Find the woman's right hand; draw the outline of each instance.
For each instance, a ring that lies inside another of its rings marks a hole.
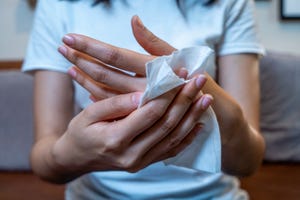
[[[79,175],[92,171],[115,170],[123,170],[131,172],[135,172],[145,167],[154,162],[159,161],[174,156],[185,148],[194,138],[201,128],[198,119],[211,103],[213,99],[207,95],[198,98],[197,95],[205,83],[206,79],[202,74],[194,78],[188,83],[180,88],[176,88],[150,102],[138,109],[137,108],[141,94],[137,92],[120,95],[93,103],[76,116],[70,123],[67,130],[54,145],[52,153],[57,169],[62,173],[69,173]]]
[[[147,62],[152,60],[159,56],[168,55],[175,51],[175,48],[155,35],[144,26],[138,16],[133,16],[131,23],[133,34],[136,40],[149,54],[140,53],[129,49],[123,48],[106,43],[84,35],[71,33],[64,36],[63,39],[64,44],[58,48],[58,51],[75,66],[71,67],[68,71],[72,78],[88,91],[90,92],[92,101],[102,100],[116,95],[134,92],[143,92],[146,87],[146,70],[145,66]],[[180,71],[175,71],[176,75],[180,76]],[[131,72],[133,73],[124,73],[124,71]]]

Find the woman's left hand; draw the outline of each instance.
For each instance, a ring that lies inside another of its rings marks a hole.
[[[132,19],[132,25],[133,33],[136,39],[144,49],[150,53],[150,55],[141,54],[127,49],[117,47],[82,35],[74,34],[68,34],[64,36],[63,41],[65,45],[59,47],[59,52],[66,57],[69,61],[75,65],[69,69],[68,73],[81,85],[90,92],[93,100],[99,100],[111,97],[120,94],[139,91],[144,92],[146,84],[145,71],[145,64],[149,61],[155,58],[155,57],[172,53],[176,49],[157,37],[144,27],[138,16],[134,16]],[[174,72],[184,78],[185,74],[178,74],[179,72]],[[130,74],[124,71],[134,72]]]

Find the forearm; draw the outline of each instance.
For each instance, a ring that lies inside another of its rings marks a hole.
[[[212,78],[208,76],[208,80],[203,90],[206,93],[210,93],[214,97],[214,101],[212,106],[216,114],[220,128],[222,145],[222,170],[227,173],[234,175],[242,176],[250,174],[254,172],[260,164],[262,160],[264,149],[264,143],[262,138],[258,131],[251,127],[249,123],[246,119],[241,108],[238,103],[219,86]]]
[[[69,123],[73,116],[73,107],[74,103],[73,98],[73,86],[71,78],[67,75],[62,73],[43,70],[34,72],[34,105],[35,127],[35,142],[32,148],[31,155],[31,163],[32,169],[36,175],[45,180],[58,183],[64,183],[73,178],[74,176],[66,173],[56,163],[53,156],[53,149],[55,144],[63,134],[67,128]]]
[[[265,145],[262,136],[253,128],[246,122],[240,122],[242,126],[235,128],[231,137],[226,144],[222,144],[222,164],[223,164],[222,168],[224,172],[230,174],[238,176],[247,176],[253,174],[258,168],[262,162]]]

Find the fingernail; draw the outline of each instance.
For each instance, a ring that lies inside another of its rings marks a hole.
[[[206,78],[205,75],[201,74],[196,78],[196,85],[198,88],[202,88],[205,82],[206,82]]]
[[[185,79],[187,77],[188,73],[187,69],[183,68],[181,68],[178,73],[178,75],[180,78],[184,78]]]
[[[68,73],[72,78],[76,78],[77,74],[77,72],[74,68],[70,68],[68,71]]]
[[[89,96],[90,100],[93,100],[91,101],[96,102],[97,101],[95,97],[92,95]]]
[[[141,93],[137,93],[133,95],[132,96],[132,101],[133,101],[135,105],[139,105],[142,94]]]
[[[64,46],[60,46],[58,49],[58,50],[62,55],[66,56],[67,54],[67,48]]]
[[[75,43],[75,41],[74,37],[73,37],[69,35],[64,35],[63,40],[64,43],[70,46],[74,45]]]
[[[145,27],[144,26],[144,25],[139,17],[136,15],[136,19],[137,25],[141,28]]]
[[[205,97],[204,95],[201,103],[202,107],[202,109],[206,110],[204,109],[206,109],[210,106],[213,100],[213,97],[209,95],[205,95]]]

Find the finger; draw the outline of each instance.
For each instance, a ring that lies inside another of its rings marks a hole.
[[[166,159],[175,156],[188,146],[192,141],[192,140],[202,128],[204,126],[198,122],[201,116],[211,104],[213,99],[210,95],[203,95],[190,109],[181,122],[171,134],[170,134],[161,141],[154,146],[142,156],[144,159],[145,164],[149,164],[152,162]]]
[[[119,91],[122,93],[127,93],[137,91],[143,91],[145,87],[146,83],[145,79],[141,77],[134,77],[118,70],[108,66],[101,62],[85,54],[64,45],[58,48],[59,52],[66,57],[69,61],[75,65],[97,82],[102,84],[114,90]]]
[[[109,90],[106,86],[99,83],[90,78],[90,77],[83,72],[81,70],[74,66],[75,67],[71,67],[68,71],[68,74],[79,84],[88,91],[89,91],[93,98],[92,100],[95,101],[111,97],[115,96],[121,93],[118,92],[110,89]]]
[[[130,170],[131,171],[135,172],[140,170],[144,168],[153,163],[167,159],[175,156],[182,151],[189,145],[193,142],[194,138],[198,135],[202,128],[202,125],[198,124],[200,125],[197,125],[191,130],[180,144],[180,145],[177,146],[169,151],[165,153],[162,152],[161,149],[155,148],[153,148],[153,151],[150,151],[145,154]]]
[[[180,124],[187,119],[183,119],[186,113],[195,100],[195,98],[200,90],[205,84],[206,78],[204,75],[200,75],[196,78],[193,78],[180,92],[172,103],[165,115],[156,123],[145,133],[134,140],[134,144],[140,153],[143,154],[147,152],[155,145],[160,142]],[[189,131],[192,126],[188,125],[193,125],[192,116],[188,122],[185,122],[186,126],[182,128],[188,128],[188,130],[185,129],[183,132],[185,133]],[[195,110],[199,112],[199,109]],[[200,114],[198,112],[197,116]],[[179,137],[175,139],[180,139]]]
[[[171,158],[177,155],[193,142],[196,136],[202,133],[200,133],[203,128],[203,125],[201,124],[197,124],[187,135],[178,145],[168,151],[167,153],[158,155],[159,156],[155,159],[155,163],[156,162],[170,158]]]
[[[135,93],[125,94],[112,97],[112,98],[105,99],[92,104],[85,108],[79,115],[83,115],[84,117],[80,118],[86,120],[83,122],[87,125],[88,125],[101,121],[111,120],[114,119],[125,116],[129,114],[136,109],[139,103],[141,95],[141,93],[137,92]]]
[[[155,35],[144,26],[139,17],[135,15],[135,16],[132,17],[131,23],[134,36],[137,41],[146,51],[152,55],[159,56],[172,54],[171,53],[176,50],[175,48]]]
[[[181,78],[186,79],[188,75],[188,72],[186,68],[180,68],[174,71],[177,76]]]
[[[105,43],[83,35],[75,34],[68,34],[63,37],[63,42],[68,46],[74,49],[91,56],[98,59],[102,62],[116,67],[125,70],[129,71],[134,72],[140,75],[145,75],[145,63],[153,59],[154,57],[147,55],[141,54],[127,49],[121,48]]]
[[[160,96],[155,99],[150,101],[146,104],[140,108],[136,110],[126,117],[119,121],[111,127],[113,131],[114,133],[114,131],[118,132],[118,130],[122,128],[123,131],[127,137],[128,142],[132,141],[135,138],[143,132],[153,126],[153,124],[159,120],[165,113],[171,103],[176,96],[181,87],[177,87],[166,93]]]
[[[205,94],[197,101],[191,106],[189,110],[185,115],[176,128],[172,133],[167,135],[162,141],[155,146],[155,149],[166,149],[165,151],[169,152],[170,151],[182,143],[182,142],[187,136],[191,129],[199,124],[199,119],[211,104],[213,100],[211,96],[207,94]],[[163,150],[160,151],[163,152]]]

